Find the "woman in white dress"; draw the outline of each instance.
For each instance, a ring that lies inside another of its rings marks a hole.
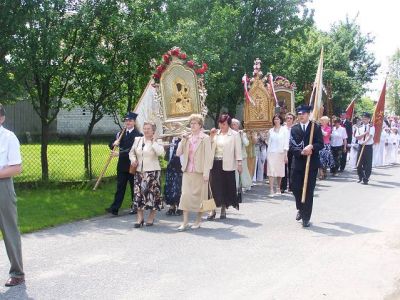
[[[359,144],[358,144],[356,139],[355,136],[356,133],[359,125],[359,121],[358,118],[354,118],[353,123],[354,124],[352,130],[352,139],[350,151],[349,160],[349,166],[354,169],[356,168],[358,151]]]
[[[285,165],[288,161],[287,153],[289,148],[289,139],[288,132],[287,128],[283,127],[283,119],[280,115],[276,114],[273,118],[273,127],[269,131],[268,145],[267,152],[267,174],[269,178],[270,190],[270,197],[274,197],[274,181],[277,177],[277,185],[276,194],[280,195],[282,194],[280,189],[282,177],[286,176],[285,175]]]
[[[384,165],[384,162],[385,146],[387,134],[385,130],[384,129],[381,133],[380,139],[379,143],[373,145],[373,161],[372,166],[375,167],[379,167]]]
[[[246,148],[249,144],[249,141],[246,134],[243,130],[239,130],[240,128],[240,121],[236,119],[232,119],[231,127],[233,130],[239,133],[241,139],[242,151],[242,172],[240,175],[236,170],[236,186],[239,187],[239,175],[240,177],[241,183],[241,187],[245,190],[249,190],[251,189],[252,181],[248,168],[247,163],[247,153]]]

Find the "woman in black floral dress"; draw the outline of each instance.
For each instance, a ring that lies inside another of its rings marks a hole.
[[[166,173],[166,178],[164,188],[164,200],[170,207],[166,214],[170,216],[173,215],[181,215],[182,211],[178,209],[180,197],[181,197],[182,177],[182,167],[180,157],[176,155],[178,145],[181,140],[180,138],[174,137],[171,142],[170,146],[167,151],[165,158],[168,162]]]
[[[137,222],[135,225],[135,229],[144,225],[144,210],[151,210],[145,226],[152,226],[155,218],[156,211],[162,209],[163,207],[160,183],[160,177],[161,169],[158,157],[165,155],[164,149],[162,145],[155,139],[154,135],[156,128],[156,124],[149,122],[144,122],[143,129],[144,136],[135,138],[135,141],[130,151],[129,156],[132,165],[136,167],[137,171],[135,175],[134,186],[134,193],[135,195],[134,206],[137,210]]]

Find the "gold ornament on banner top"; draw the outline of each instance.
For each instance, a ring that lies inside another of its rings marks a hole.
[[[178,136],[188,131],[188,119],[191,114],[200,114],[205,117],[208,111],[205,102],[207,92],[204,83],[204,75],[208,67],[204,62],[200,67],[192,60],[188,60],[186,53],[182,52],[179,47],[174,47],[162,56],[162,63],[155,67],[156,71],[153,75],[155,93],[154,98],[158,108],[156,112],[157,117],[162,120],[163,132],[162,137],[171,136]]]

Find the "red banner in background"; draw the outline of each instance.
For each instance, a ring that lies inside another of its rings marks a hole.
[[[375,108],[372,120],[372,122],[375,128],[374,143],[379,143],[383,125],[384,112],[385,104],[386,84],[386,80],[385,80],[380,96]]]

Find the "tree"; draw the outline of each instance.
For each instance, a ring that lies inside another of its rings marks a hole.
[[[400,49],[397,49],[394,53],[389,60],[389,65],[388,84],[387,93],[388,107],[390,108],[391,112],[397,115],[400,115]]]
[[[363,112],[367,112],[371,114],[371,115],[374,113],[375,105],[374,101],[368,96],[364,96],[358,101],[356,101],[355,106],[356,113],[357,115],[361,115]]]
[[[14,0],[3,0],[0,4],[0,101],[4,103],[16,101],[17,97],[22,95],[22,91],[21,87],[16,80],[13,70],[9,62],[9,56],[11,51],[15,46],[15,42],[14,37],[19,30],[24,26],[27,19],[27,9],[29,6],[27,2]]]
[[[208,93],[207,104],[210,116],[215,120],[222,108],[227,109],[233,116],[236,112],[237,105],[243,102],[243,93],[241,83],[241,78],[244,72],[251,73],[253,69],[253,60],[259,56],[267,67],[280,58],[278,51],[288,40],[295,37],[311,24],[311,16],[305,5],[306,1],[299,0],[285,1],[256,1],[191,0],[184,3],[174,0],[166,1],[166,11],[169,23],[167,27],[170,46],[176,45],[193,55],[198,62],[206,61],[210,68],[206,76]]]
[[[331,82],[333,86],[333,103],[335,112],[345,109],[352,99],[359,97],[367,91],[366,84],[372,81],[379,66],[376,62],[373,54],[368,50],[368,46],[375,40],[369,34],[365,35],[361,32],[360,27],[356,22],[356,19],[352,20],[347,19],[334,24],[328,32],[323,32],[313,27],[308,28],[302,36],[301,34],[296,38],[291,40],[281,49],[282,58],[273,68],[274,72],[282,72],[281,74],[288,77],[291,81],[295,81],[299,89],[302,90],[307,82],[313,82],[319,57],[321,47],[324,46],[324,82]]]
[[[15,72],[16,79],[23,87],[41,121],[41,159],[42,177],[43,181],[48,181],[48,171],[47,148],[49,140],[49,126],[55,119],[60,109],[63,105],[63,98],[69,86],[77,59],[72,55],[75,48],[81,47],[77,43],[77,36],[80,25],[75,13],[75,1],[61,0],[49,0],[35,1],[31,0],[27,9],[27,19],[24,27],[19,27],[14,39],[14,45],[10,53],[10,65]]]

